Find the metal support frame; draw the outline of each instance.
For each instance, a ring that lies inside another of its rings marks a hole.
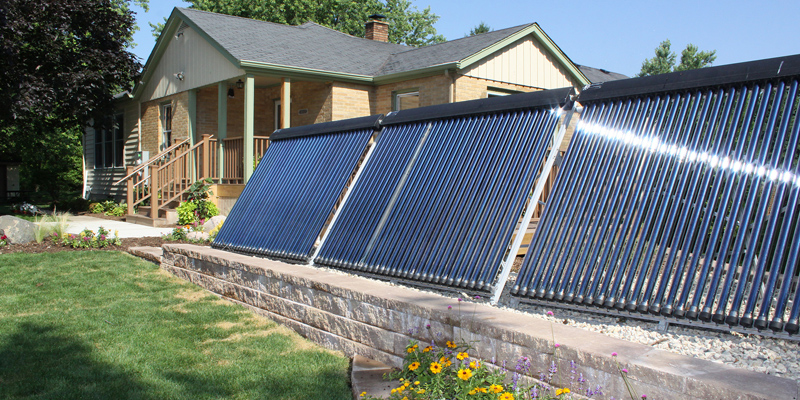
[[[521,221],[520,226],[509,249],[508,253],[501,266],[501,272],[497,280],[494,291],[491,298],[491,304],[495,305],[498,303],[507,282],[514,261],[520,248],[525,234],[525,230],[530,223],[534,211],[539,203],[543,190],[553,166],[560,151],[560,147],[573,114],[575,111],[574,107],[570,107],[566,112],[559,128],[555,133],[548,158],[537,181],[537,183],[527,203],[527,207]],[[560,109],[556,112],[561,112],[564,110]]]

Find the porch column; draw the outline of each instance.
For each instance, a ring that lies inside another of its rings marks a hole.
[[[291,82],[289,78],[282,78],[281,91],[281,121],[280,128],[283,129],[288,128],[292,125],[290,124],[291,112]]]
[[[187,112],[188,116],[187,131],[188,134],[190,147],[194,146],[198,142],[196,141],[197,119],[197,106],[196,108],[197,92],[196,88],[187,92]],[[189,179],[192,181],[196,181],[201,174],[198,170],[198,166],[190,169],[189,174]],[[193,155],[189,153],[190,161],[189,159],[190,165],[199,166],[199,160],[195,160]]]
[[[253,74],[247,74],[246,77],[244,99],[244,121],[243,144],[243,153],[244,183],[247,183],[253,173],[254,155],[254,113],[255,91],[255,80]]]
[[[218,147],[217,156],[218,174],[221,184],[224,177],[225,165],[225,158],[224,154],[225,148],[225,143],[224,141],[227,137],[227,90],[228,85],[225,81],[218,83],[218,117],[217,138]]]

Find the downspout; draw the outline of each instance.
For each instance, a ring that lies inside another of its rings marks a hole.
[[[448,84],[448,103],[453,103],[455,100],[455,85],[456,75],[455,71],[451,76],[449,68],[448,70],[447,68],[444,73],[446,77],[450,78],[450,82]]]

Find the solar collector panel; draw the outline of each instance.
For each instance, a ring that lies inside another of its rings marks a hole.
[[[310,257],[318,237],[366,149],[381,116],[373,116],[344,121],[327,123],[276,131],[272,136],[271,144],[239,198],[214,242],[213,247],[301,261]]]
[[[506,254],[512,235],[560,117],[554,110],[566,101],[569,89],[517,96],[511,99],[494,99],[399,112],[386,118],[380,141],[336,224],[332,227],[331,238],[323,244],[315,263],[378,275],[485,292],[493,288],[502,257]]]
[[[586,107],[569,152],[579,149],[579,154],[568,154],[511,295],[538,301],[565,301],[650,314],[797,333],[800,295],[797,267],[800,237],[797,212],[800,183],[798,153],[800,135],[798,79],[800,72],[800,56],[611,83],[585,90],[577,99]],[[621,121],[609,117],[614,111],[626,115]],[[605,148],[602,141],[617,142]],[[563,178],[577,188],[562,183]]]

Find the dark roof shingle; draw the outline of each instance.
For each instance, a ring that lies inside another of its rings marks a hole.
[[[417,48],[354,37],[314,23],[292,26],[184,8],[178,8],[179,12],[199,28],[233,57],[241,61],[251,61],[334,72],[373,76],[378,76],[410,71],[458,61],[478,52],[531,25],[527,24],[454,40],[434,45]]]

